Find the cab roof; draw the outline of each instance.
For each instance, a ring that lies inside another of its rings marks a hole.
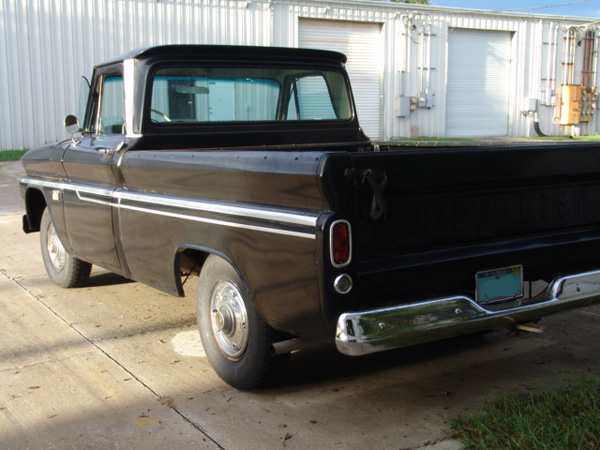
[[[344,64],[348,61],[344,54],[333,51],[297,48],[243,46],[206,45],[168,45],[138,48],[98,65],[99,67],[120,62],[129,59],[143,60],[153,58],[163,58],[167,60],[182,57],[196,59],[204,59],[254,61],[266,60],[273,61],[300,61],[307,62],[311,61]]]

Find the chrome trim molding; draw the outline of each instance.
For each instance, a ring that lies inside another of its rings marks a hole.
[[[135,85],[135,77],[134,73],[135,67],[135,60],[131,58],[123,60],[124,97],[125,95],[125,130],[127,138],[139,138],[143,135],[133,132],[133,126],[135,109],[134,107]]]
[[[19,181],[23,184],[75,192],[79,200],[92,203],[123,209],[193,221],[213,224],[230,227],[310,239],[316,239],[316,226],[320,211],[295,212],[279,211],[275,208],[267,208],[247,207],[202,199],[184,199],[160,194],[140,193],[122,190],[121,188],[100,188],[89,185],[64,181],[52,181],[26,176]],[[157,208],[151,206],[161,206],[181,209],[187,211],[214,213],[235,218],[244,218],[267,221],[272,223],[261,226],[195,216],[190,214],[172,212]],[[311,228],[306,231],[289,230],[275,226],[280,224]],[[141,203],[149,206],[140,206],[124,203],[124,201]],[[89,195],[100,197],[95,199]]]
[[[121,204],[117,206],[121,209],[130,210],[168,217],[223,226],[250,230],[290,236],[311,239],[316,239],[316,234],[298,232],[292,231],[251,225],[232,222],[187,215],[152,209]]]
[[[53,181],[26,176],[26,177],[21,178],[20,183],[24,184],[50,188],[54,189],[74,191],[80,193],[84,193],[107,197],[110,197],[115,188],[101,188],[90,185],[74,183],[62,181]]]
[[[600,270],[557,278],[551,283],[544,292],[535,297],[506,303],[506,305],[496,305],[493,310],[478,304],[471,298],[464,296],[449,297],[379,309],[345,313],[339,316],[335,339],[338,350],[345,355],[357,356],[480,331],[488,329],[499,328],[529,321],[560,312],[594,304],[600,303]]]
[[[115,198],[149,204],[174,207],[206,212],[224,214],[234,216],[247,217],[264,220],[275,221],[303,226],[316,226],[318,215],[314,214],[296,214],[278,211],[274,209],[242,207],[225,203],[220,203],[208,200],[189,200],[158,194],[153,194],[139,193],[128,191],[118,190],[114,195]]]
[[[81,194],[84,193],[102,195],[97,193],[88,192],[81,190],[76,190],[76,194],[79,200],[91,203],[98,204],[106,206],[113,206],[112,202],[108,200],[102,200],[95,198],[87,197]],[[109,192],[108,197],[110,197],[110,193]]]

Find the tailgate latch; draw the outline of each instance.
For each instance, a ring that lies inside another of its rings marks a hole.
[[[368,183],[373,193],[370,210],[370,216],[372,220],[376,221],[385,219],[387,214],[387,208],[384,196],[384,193],[388,182],[388,178],[384,171],[374,171],[370,169],[361,170],[353,169],[347,169],[345,173],[346,178],[350,179],[354,182],[355,186],[359,183],[362,184]]]

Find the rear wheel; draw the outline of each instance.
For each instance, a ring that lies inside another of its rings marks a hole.
[[[274,382],[287,363],[289,355],[271,356],[271,344],[282,339],[283,334],[272,329],[259,315],[249,298],[249,294],[237,273],[227,261],[212,254],[206,261],[200,275],[197,294],[197,316],[200,333],[206,355],[216,373],[230,385],[239,389],[251,389],[268,386]]]
[[[68,253],[60,240],[55,228],[50,214],[47,207],[43,213],[41,220],[40,233],[41,252],[46,270],[51,280],[56,284],[64,288],[70,288],[80,286],[86,282],[90,275],[92,265],[73,256]]]

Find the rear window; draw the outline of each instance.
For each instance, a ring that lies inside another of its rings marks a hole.
[[[347,120],[353,117],[345,78],[340,71],[270,68],[218,68],[179,67],[158,69],[155,73],[152,82],[152,96],[150,112],[150,122],[167,126],[171,124],[195,124],[217,122],[253,122]]]

